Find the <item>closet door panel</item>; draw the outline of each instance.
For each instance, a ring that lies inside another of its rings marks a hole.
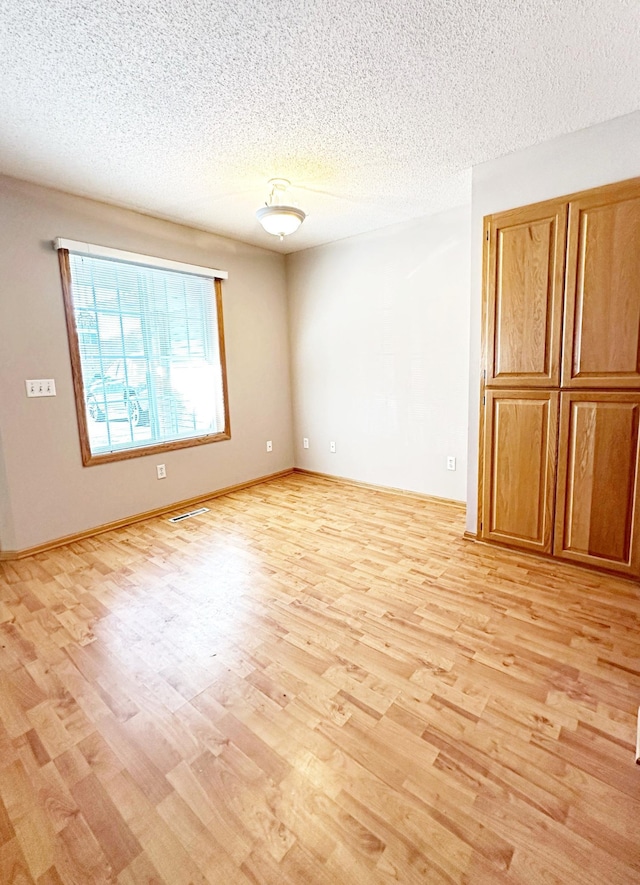
[[[562,394],[561,407],[555,542],[555,552],[557,556],[632,574],[640,575],[640,507],[638,473],[640,406],[640,393],[566,392]]]
[[[569,221],[562,386],[574,388],[640,388],[640,184],[635,182],[598,189],[571,201],[569,207]]]
[[[566,204],[553,202],[494,215],[488,219],[485,244],[488,251],[486,258],[487,320],[487,385],[491,387],[550,387],[559,385],[563,275],[566,235]]]
[[[484,463],[482,523],[481,533],[483,538],[542,552],[551,552],[555,485],[555,467],[557,448],[558,393],[551,391],[507,391],[487,390],[485,410]]]

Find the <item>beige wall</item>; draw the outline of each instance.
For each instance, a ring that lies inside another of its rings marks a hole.
[[[470,210],[462,208],[287,256],[287,273],[292,351],[292,367],[296,466],[311,470],[452,499],[464,500],[466,488]],[[457,471],[446,470],[446,455],[457,457]],[[336,454],[329,453],[329,442],[336,441]],[[309,437],[310,449],[302,448],[303,437]]]
[[[467,528],[476,530],[482,226],[483,215],[640,174],[640,112],[474,167],[471,209],[458,209],[288,256],[81,198],[0,177],[0,254],[3,272],[0,293],[0,551],[20,549],[287,468],[293,465],[368,482],[468,501]],[[232,436],[230,441],[86,468],[81,463],[57,259],[50,240],[60,236],[229,270],[224,296]],[[54,376],[59,396],[51,399],[26,399],[24,379]],[[167,480],[155,479],[155,463],[167,463]],[[446,471],[446,455],[457,456],[457,471]],[[265,453],[266,439],[274,440],[273,454]],[[310,438],[310,449],[302,449],[302,436]],[[336,440],[336,454],[329,453],[329,440]]]
[[[0,262],[2,269],[0,296],[0,551],[21,549],[293,466],[287,315],[284,258],[276,253],[128,211],[10,179],[0,177]],[[50,243],[57,236],[228,270],[223,293],[232,440],[85,468],[81,461],[57,256]],[[57,397],[27,400],[24,379],[55,377]],[[167,480],[156,480],[155,463],[166,463]],[[273,440],[273,454],[266,453],[266,439]]]
[[[581,131],[564,136],[475,167],[472,174],[471,319],[469,397],[467,529],[475,533],[477,524],[478,437],[480,368],[482,273],[482,239],[483,219],[486,215],[640,175],[640,111]]]

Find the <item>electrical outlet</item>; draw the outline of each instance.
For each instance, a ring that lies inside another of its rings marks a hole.
[[[335,453],[336,451],[336,445],[335,441],[331,441],[330,444],[330,451],[331,453]]]
[[[271,440],[268,440],[266,443],[266,451],[268,452],[272,452],[273,448],[273,445]]]
[[[25,381],[26,393],[28,397],[45,397],[56,396],[55,379],[31,379]]]
[[[305,449],[309,449],[309,439],[307,438],[303,438],[303,448]]]
[[[447,459],[447,469],[451,471],[455,471],[456,469],[456,458],[453,456],[448,456]]]
[[[156,466],[157,474],[157,479],[162,479],[166,478],[166,468],[165,464],[160,464]]]

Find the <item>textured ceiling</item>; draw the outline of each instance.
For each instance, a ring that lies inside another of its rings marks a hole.
[[[469,201],[471,165],[640,108],[640,3],[631,0],[275,0],[0,0],[0,170],[7,174],[130,207],[282,251],[292,251],[434,212]],[[288,177],[296,186],[290,195],[310,215],[298,232],[281,243],[263,232],[253,216],[267,196],[266,180],[274,176]]]

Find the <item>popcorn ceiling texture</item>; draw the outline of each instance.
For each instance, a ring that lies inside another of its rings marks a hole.
[[[0,0],[0,170],[7,174],[130,207],[285,252],[297,250],[470,202],[470,166],[535,143],[633,111],[640,107],[640,3],[631,0],[279,0]],[[267,178],[285,176],[295,184],[290,197],[310,215],[299,232],[280,244],[261,230],[253,215],[267,196]]]

